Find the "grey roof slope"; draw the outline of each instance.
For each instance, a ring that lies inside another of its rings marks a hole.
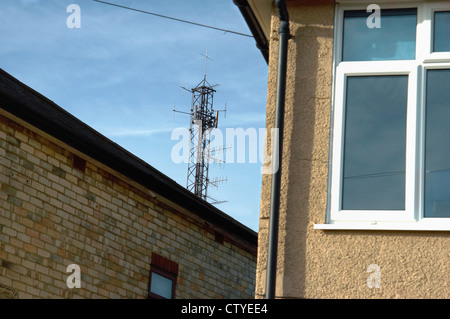
[[[257,233],[197,196],[148,164],[104,136],[66,111],[44,96],[24,84],[0,68],[0,108],[10,113],[74,148],[171,201],[187,209],[206,221],[228,232],[244,242],[254,247],[257,247]]]

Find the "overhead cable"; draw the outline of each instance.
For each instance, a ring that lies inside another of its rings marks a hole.
[[[230,30],[220,28],[207,25],[194,22],[176,18],[159,14],[151,12],[133,8],[121,5],[108,2],[99,0],[91,0],[100,3],[117,7],[129,10],[147,14],[155,16],[162,18],[173,20],[179,22],[195,25],[201,27],[212,29],[226,33],[230,33],[242,36],[254,38],[252,37],[254,36],[246,34]]]

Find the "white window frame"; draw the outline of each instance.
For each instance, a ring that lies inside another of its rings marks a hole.
[[[432,69],[450,69],[450,52],[432,52],[433,44],[433,23],[434,11],[450,11],[450,3],[434,2],[416,2],[386,3],[380,3],[381,9],[408,8],[417,8],[416,51],[416,60],[372,61],[342,61],[342,46],[344,11],[349,10],[366,10],[367,2],[336,5],[334,59],[332,121],[332,138],[328,198],[328,204],[326,224],[314,224],[315,229],[358,229],[446,231],[450,231],[450,218],[424,218],[424,181],[425,105],[426,71]],[[341,210],[342,188],[342,175],[346,84],[348,76],[363,76],[365,75],[408,75],[406,141],[405,210]]]

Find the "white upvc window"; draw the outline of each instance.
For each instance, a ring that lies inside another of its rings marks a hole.
[[[318,229],[450,230],[450,2],[416,2],[407,3],[380,3],[381,15],[377,15],[364,4],[338,5],[336,13],[334,62],[334,78],[331,161],[329,176],[327,223],[314,226]]]

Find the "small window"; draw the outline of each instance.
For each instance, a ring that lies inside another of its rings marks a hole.
[[[152,259],[149,280],[149,298],[156,299],[175,299],[177,277],[178,275],[178,264],[162,256],[152,252]]]
[[[381,28],[369,28],[367,25],[367,20],[371,14],[363,10],[355,10],[345,11],[344,16],[343,53],[343,61],[366,61],[389,60],[408,60],[415,59],[416,34],[417,14],[417,9],[390,9],[381,11]]]
[[[151,272],[150,285],[150,294],[155,298],[174,299],[174,290],[175,281],[172,275],[168,274],[163,275],[157,270],[153,269]]]

